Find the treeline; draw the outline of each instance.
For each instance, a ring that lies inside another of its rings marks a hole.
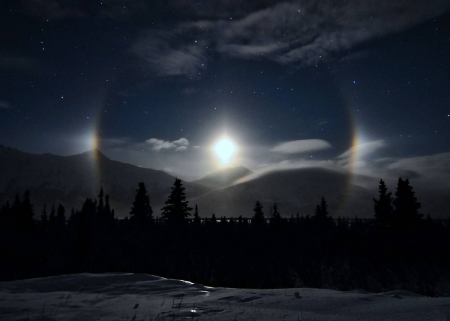
[[[409,181],[399,178],[394,196],[387,188],[384,182],[380,181],[378,197],[374,199],[374,220],[366,220],[342,218],[332,219],[328,212],[327,202],[323,196],[313,215],[294,215],[283,217],[277,204],[273,204],[266,215],[260,202],[256,200],[251,219],[228,217],[201,217],[197,206],[190,208],[181,180],[176,179],[160,217],[154,214],[144,183],[139,183],[129,217],[120,220],[114,217],[114,212],[109,203],[109,197],[101,190],[96,200],[87,199],[80,210],[71,210],[69,215],[61,204],[43,209],[36,221],[29,191],[21,198],[17,195],[13,202],[4,204],[0,210],[0,281],[79,272],[137,272],[182,279],[213,286],[260,288],[295,287],[303,286],[347,290],[360,288],[374,292],[404,289],[431,296],[443,294],[437,285],[450,276],[450,227],[445,220],[435,221],[419,212],[421,206]]]

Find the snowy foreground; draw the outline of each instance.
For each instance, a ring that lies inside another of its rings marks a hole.
[[[398,291],[376,294],[359,291],[343,292],[310,288],[264,290],[213,288],[178,280],[172,280],[144,274],[78,274],[10,282],[0,282],[0,320],[164,320],[302,320],[450,320],[450,298],[432,298],[420,296],[406,291]]]

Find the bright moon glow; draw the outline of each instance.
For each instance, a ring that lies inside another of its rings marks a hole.
[[[228,164],[231,160],[236,150],[236,147],[234,143],[229,139],[225,137],[224,137],[219,141],[217,142],[214,148],[214,150],[216,154],[220,160],[223,165],[224,165]]]

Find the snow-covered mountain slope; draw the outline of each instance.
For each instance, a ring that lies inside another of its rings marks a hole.
[[[200,216],[211,216],[213,212],[218,216],[231,216],[229,215],[236,216],[251,217],[256,199],[263,204],[266,216],[270,216],[270,207],[276,202],[282,215],[290,217],[298,212],[301,215],[313,215],[316,205],[320,203],[322,195],[326,198],[329,206],[329,211],[332,216],[363,217],[373,217],[372,193],[364,188],[351,184],[351,174],[318,168],[306,168],[301,169],[278,171],[273,171],[224,189],[214,191],[191,200],[199,206]]]
[[[140,182],[144,182],[149,193],[155,215],[160,215],[160,211],[176,178],[162,171],[138,167],[109,159],[98,150],[93,150],[82,154],[64,157],[48,154],[39,155],[26,153],[0,146],[0,205],[8,199],[12,200],[17,191],[21,194],[28,188],[31,193],[31,197],[35,207],[35,211],[39,214],[43,205],[47,202],[47,208],[53,203],[61,203],[67,207],[67,212],[72,207],[81,208],[82,203],[87,197],[96,198],[102,185],[105,193],[109,194],[112,206],[120,218],[128,213]],[[193,183],[184,183],[188,197],[195,197],[210,190],[206,187]]]
[[[396,291],[378,294],[361,291],[339,292],[340,291],[307,288],[264,290],[213,288],[178,280],[173,280],[142,274],[77,274],[0,283],[0,319],[5,320],[150,320],[184,320],[188,319],[211,320],[271,320],[403,320],[448,320],[450,313],[450,298],[433,298],[420,296],[406,291]]]
[[[219,170],[209,174],[198,180],[192,182],[197,183],[203,185],[212,189],[220,189],[228,187],[234,184],[237,180],[242,179],[253,173],[253,172],[246,168],[242,166],[235,167],[231,167]]]

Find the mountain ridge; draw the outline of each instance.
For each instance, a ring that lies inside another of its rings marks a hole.
[[[309,168],[271,171],[244,182],[218,190],[213,191],[192,200],[198,203],[200,213],[204,216],[211,216],[213,212],[218,216],[223,216],[227,213],[231,213],[235,216],[251,217],[253,214],[252,209],[257,199],[263,204],[266,217],[270,215],[269,209],[276,202],[283,217],[289,217],[296,214],[312,216],[316,205],[320,203],[321,197],[325,197],[328,202],[331,215],[335,217],[339,215],[366,217],[372,215],[371,202],[366,200],[371,200],[373,195],[365,188],[351,184],[351,174],[317,167]]]
[[[47,154],[35,154],[23,152],[6,146],[0,146],[0,204],[13,199],[16,193],[22,194],[26,189],[30,190],[32,200],[35,205],[35,215],[39,214],[44,204],[61,203],[68,209],[73,208],[80,208],[86,198],[96,198],[102,186],[105,193],[110,195],[111,205],[121,217],[127,216],[139,182],[145,182],[155,214],[159,216],[159,208],[163,206],[175,178],[165,172],[148,168],[143,168],[110,159],[97,149],[74,155],[66,156]],[[209,191],[206,187],[194,183],[184,182],[185,186],[188,190],[188,197],[198,196]]]
[[[30,191],[36,219],[45,205],[62,203],[68,212],[72,208],[79,209],[86,198],[96,198],[101,187],[110,195],[110,201],[119,218],[127,217],[139,182],[145,182],[155,217],[160,216],[160,211],[170,193],[175,177],[163,171],[149,168],[144,168],[110,159],[97,148],[80,154],[63,156],[46,153],[42,154],[27,153],[16,149],[0,145],[0,206],[8,200],[12,202],[17,192],[22,196],[26,189]],[[373,217],[373,198],[377,196],[377,181],[373,178],[373,188],[367,189],[352,183],[369,179],[349,172],[337,171],[321,168],[307,168],[291,170],[280,170],[263,173],[254,173],[242,166],[212,172],[199,180],[190,182],[183,181],[186,191],[186,196],[193,208],[197,203],[201,217],[209,217],[214,213],[218,216],[251,217],[255,200],[261,200],[267,216],[271,215],[269,209],[276,202],[282,215],[288,217],[297,213],[301,215],[313,215],[315,207],[323,195],[329,203],[330,216],[365,217]],[[435,217],[447,217],[450,201],[445,190],[429,190],[417,185],[416,194],[422,204],[421,213]]]
[[[222,169],[217,170],[202,177],[201,179],[192,181],[195,183],[201,184],[207,187],[214,189],[220,189],[225,188],[234,184],[238,180],[253,174],[253,172],[247,168],[243,166],[236,166],[234,167],[229,167]]]

